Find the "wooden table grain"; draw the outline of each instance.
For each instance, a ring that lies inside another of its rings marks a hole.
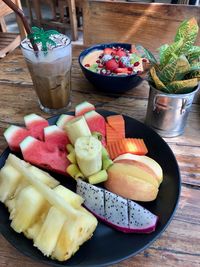
[[[175,215],[171,223],[163,234],[147,249],[137,255],[115,265],[119,267],[126,267],[130,266],[135,267],[166,267],[173,266],[180,267],[200,267],[200,98],[198,93],[195,99],[190,112],[185,132],[182,136],[171,138],[165,138],[175,155],[179,165],[182,179],[182,187],[179,205]],[[50,117],[39,109],[36,96],[33,90],[32,82],[22,55],[18,49],[0,61],[0,153],[7,147],[3,134],[4,130],[11,124],[23,125],[23,116],[30,113],[36,113],[46,118]],[[87,100],[92,103],[101,108],[131,116],[140,121],[144,122],[147,105],[149,87],[146,81],[136,88],[120,95],[101,93],[95,90],[84,77],[79,67],[77,59],[78,55],[83,48],[82,46],[73,46],[73,53],[72,82],[72,105],[70,110],[74,109],[75,105],[82,101]],[[31,267],[35,266],[39,267],[46,266],[36,262],[20,253],[7,242],[4,237],[0,235],[0,267]]]

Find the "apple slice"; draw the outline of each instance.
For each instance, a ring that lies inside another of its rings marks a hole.
[[[151,168],[155,175],[158,181],[159,185],[160,185],[163,179],[163,172],[161,167],[156,161],[151,158],[147,156],[134,155],[134,154],[127,153],[122,155],[121,155],[116,158],[115,158],[114,162],[121,162],[123,160],[127,160],[126,162],[131,164],[131,161],[137,161],[142,163],[146,165],[150,168]]]
[[[108,179],[104,184],[105,188],[112,192],[125,198],[126,198],[138,201],[152,201],[157,197],[158,191],[158,186],[156,186],[151,183],[137,177],[135,173],[133,171],[132,175],[125,172],[125,171],[121,172],[121,165],[123,164],[114,163],[108,170]],[[124,170],[130,168],[130,164],[123,163],[124,167]]]

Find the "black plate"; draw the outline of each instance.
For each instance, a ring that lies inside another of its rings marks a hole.
[[[124,115],[126,126],[126,137],[131,137],[142,138],[144,139],[149,151],[148,155],[157,161],[162,167],[164,174],[164,179],[161,185],[157,199],[154,201],[146,204],[144,203],[141,204],[150,210],[150,211],[159,216],[159,222],[157,226],[156,231],[150,234],[126,234],[119,232],[100,222],[92,238],[82,246],[79,250],[70,260],[63,262],[54,261],[42,255],[42,253],[32,245],[32,241],[24,237],[23,234],[19,234],[15,233],[10,226],[9,215],[7,210],[2,203],[0,206],[0,231],[5,238],[16,248],[24,254],[38,261],[55,266],[103,266],[110,265],[123,260],[140,252],[148,247],[166,228],[170,222],[173,216],[177,206],[180,193],[181,183],[180,175],[178,165],[173,153],[164,140],[156,133],[151,129],[140,122]],[[62,184],[74,190],[75,188],[75,183],[70,179],[51,173],[56,179],[60,180]],[[6,149],[0,157],[0,167],[3,166],[10,150]],[[105,111],[99,111],[104,117],[116,113]],[[58,116],[55,116],[49,119],[49,124],[54,124],[57,120]]]

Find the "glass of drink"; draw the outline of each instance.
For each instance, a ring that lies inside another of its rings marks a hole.
[[[51,113],[59,113],[67,109],[70,105],[70,96],[71,84],[70,80],[71,76],[72,51],[70,39],[66,36],[60,33],[58,34],[54,34],[50,37],[56,45],[51,45],[51,43],[47,43],[47,47],[46,51],[44,51],[41,43],[37,44],[39,51],[34,51],[30,42],[28,38],[24,39],[21,43],[21,49],[25,58],[33,83],[34,88],[37,95],[40,107],[44,112]]]

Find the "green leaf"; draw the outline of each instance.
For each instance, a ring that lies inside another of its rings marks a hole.
[[[183,45],[181,49],[180,53],[185,53],[191,48],[195,41],[197,37],[199,28],[197,22],[195,18],[191,18],[191,19],[183,21],[180,25],[177,31],[175,38],[175,42],[179,41],[179,40],[183,39]]]
[[[167,85],[167,87],[168,89],[174,91],[172,92],[178,94],[181,93],[188,93],[193,91],[194,89],[198,84],[198,80],[197,78],[193,78],[193,79],[184,80],[180,81],[174,81]]]
[[[182,79],[187,71],[190,69],[190,66],[185,56],[180,56],[179,58],[166,65],[158,74],[158,75],[160,79],[163,83],[167,84],[170,82],[171,82],[177,78],[180,79]]]
[[[41,42],[41,39],[37,38],[39,39],[34,39],[33,42],[33,44],[36,44]]]
[[[37,33],[38,31],[38,34],[41,30],[41,29],[35,26],[34,26],[31,28],[33,33]]]
[[[190,71],[193,71],[200,70],[200,62],[195,62],[197,63],[192,64],[190,68]]]
[[[148,50],[149,49],[144,48],[145,57],[148,59],[151,64],[156,65],[157,65],[158,62],[157,61],[153,54]]]
[[[53,46],[56,46],[56,42],[52,41],[54,40],[48,39],[47,42],[48,43]]]
[[[160,64],[162,61],[164,51],[170,46],[167,44],[165,44],[163,45],[158,48],[159,52]]]
[[[190,63],[192,61],[200,58],[200,46],[193,46],[188,50],[187,54],[187,57]]]
[[[168,46],[162,54],[162,57],[160,58],[160,62],[162,66],[165,66],[170,60],[171,59],[175,59],[179,56],[179,52],[183,44],[183,39],[181,39],[176,42],[175,42]]]
[[[189,73],[187,77],[190,78],[197,78],[199,82],[200,80],[200,70],[196,70],[198,71],[193,71]]]
[[[154,67],[153,66],[150,70],[150,74],[152,79],[155,84],[156,88],[159,90],[166,91],[167,93],[169,92],[166,88],[165,84],[161,81],[157,75],[156,71]]]

